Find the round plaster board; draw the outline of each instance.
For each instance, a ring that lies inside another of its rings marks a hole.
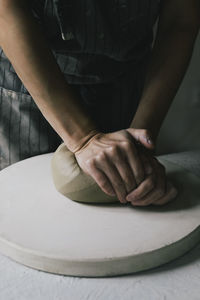
[[[71,200],[58,192],[54,185],[51,172],[51,161],[53,153],[48,153],[29,158],[18,162],[0,171],[0,252],[18,262],[30,267],[52,273],[76,276],[92,277],[113,276],[127,274],[152,268],[168,262],[180,256],[196,245],[200,239],[200,178],[177,165],[162,158],[157,157],[165,167],[169,178],[177,188],[179,192],[178,196],[171,202],[163,206],[134,207],[129,203],[124,205],[120,203],[100,204],[82,203]]]

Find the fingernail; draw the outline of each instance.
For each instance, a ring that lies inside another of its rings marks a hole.
[[[127,196],[126,199],[126,200],[130,202],[136,200],[136,197],[134,196],[130,196],[132,197]]]
[[[152,142],[150,138],[146,138],[147,143],[152,144]]]

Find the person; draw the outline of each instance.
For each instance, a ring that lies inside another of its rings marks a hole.
[[[156,141],[160,128],[188,66],[200,24],[200,0],[115,0],[109,1],[95,0],[35,0],[31,1],[21,0],[1,0],[0,5],[0,102],[0,170],[25,158],[54,151],[62,141],[74,155],[83,171],[92,176],[104,192],[110,195],[116,194],[121,203],[130,202],[133,206],[162,205],[172,200],[177,194],[176,188],[168,181],[164,167],[155,156]],[[158,30],[153,44],[153,27],[158,19]]]

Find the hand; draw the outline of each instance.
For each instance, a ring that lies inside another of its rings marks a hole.
[[[146,206],[151,204],[156,205],[163,205],[172,200],[176,197],[178,193],[176,189],[169,180],[167,180],[165,168],[156,158],[146,151],[141,150],[140,156],[144,165],[148,162],[151,164],[152,168],[145,180],[134,190],[126,196],[126,200],[130,202],[134,206]]]
[[[102,190],[107,194],[112,196],[116,194],[121,203],[126,203],[126,195],[140,184],[145,179],[145,169],[138,153],[135,141],[135,136],[137,137],[140,132],[144,130],[130,128],[110,133],[99,133],[92,137],[91,142],[90,140],[79,150],[74,153],[76,160],[85,173],[93,177]],[[148,148],[152,148],[151,144]]]

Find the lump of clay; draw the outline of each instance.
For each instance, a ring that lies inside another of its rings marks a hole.
[[[110,196],[103,192],[94,179],[90,176],[85,173],[79,166],[74,154],[70,151],[63,142],[57,149],[53,155],[51,162],[51,168],[53,180],[55,186],[58,192],[59,192],[68,198],[72,200],[80,202],[101,203],[105,203],[120,202],[116,196]]]

